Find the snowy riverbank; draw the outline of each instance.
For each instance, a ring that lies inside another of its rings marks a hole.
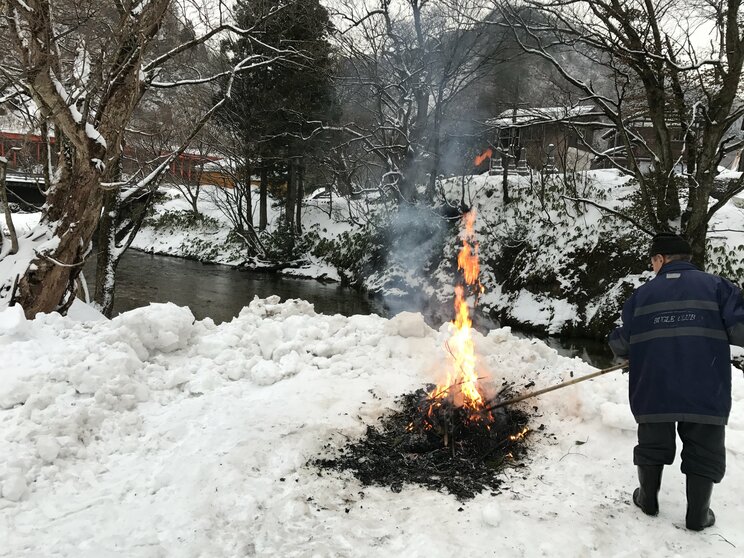
[[[204,187],[199,195],[200,219],[192,219],[190,205],[178,189],[168,188],[163,190],[165,197],[160,203],[155,204],[153,218],[147,219],[132,243],[132,248],[150,253],[189,258],[201,261],[226,265],[247,267],[259,270],[276,268],[274,263],[247,257],[245,244],[239,238],[230,234],[232,225],[220,207],[225,207],[221,191],[215,187]],[[318,232],[320,238],[335,239],[342,233],[354,228],[348,221],[348,210],[337,199],[332,206],[324,201],[308,201],[303,214],[304,229]],[[301,262],[282,266],[281,273],[291,276],[337,281],[341,280],[338,270],[327,262],[310,254],[304,254]],[[268,207],[268,232],[275,232],[281,223],[281,209],[271,202]],[[255,209],[259,205],[258,192],[254,190],[252,204]]]
[[[485,291],[478,304],[481,310],[502,323],[544,334],[602,338],[610,331],[629,292],[651,277],[645,255],[648,237],[611,212],[631,213],[635,187],[630,178],[610,169],[578,174],[568,183],[558,175],[541,182],[538,177],[509,177],[511,202],[504,204],[501,177],[484,175],[446,179],[439,185],[443,194],[454,206],[461,202],[477,210],[476,233],[480,252],[481,278]],[[362,200],[350,208],[343,198],[335,198],[332,204],[328,200],[310,201],[304,212],[305,229],[326,247],[320,255],[305,254],[302,265],[284,269],[282,273],[339,280],[343,276],[373,293],[394,311],[405,309],[423,312],[433,323],[449,320],[453,285],[456,275],[455,258],[459,243],[457,222],[443,219],[448,210],[442,207],[408,206],[386,215],[382,207],[369,204],[364,218],[379,217],[375,226],[364,228]],[[169,199],[155,207],[155,216],[135,239],[134,247],[141,250],[236,265],[248,262],[243,247],[229,239],[229,224],[215,206],[213,195],[205,191],[199,208],[211,221],[173,227],[175,212],[188,210],[188,202],[172,190]],[[744,197],[738,196],[717,212],[710,224],[708,270],[723,275],[738,284],[744,283]],[[280,208],[270,207],[269,230],[276,230],[281,220]],[[734,179],[738,174],[727,171],[718,176],[722,180]],[[356,225],[349,221],[349,211],[356,210]]]
[[[110,320],[82,322],[46,314],[29,323],[16,306],[0,313],[0,350],[3,356],[3,380],[0,384],[0,529],[0,556],[150,557],[275,556],[403,556],[435,558],[466,554],[539,557],[622,556],[738,556],[744,543],[739,521],[744,510],[736,487],[744,483],[744,378],[734,373],[734,407],[728,432],[728,474],[714,492],[717,526],[700,534],[677,528],[684,519],[684,482],[677,463],[665,473],[659,518],[647,518],[629,502],[636,481],[631,459],[635,427],[626,402],[627,376],[616,373],[535,399],[524,408],[539,407],[529,426],[546,428],[529,436],[530,456],[527,466],[508,470],[501,495],[483,494],[463,504],[450,496],[407,485],[399,495],[384,488],[361,486],[353,477],[319,473],[306,462],[360,435],[394,404],[395,397],[437,379],[448,364],[444,343],[449,336],[447,323],[435,332],[416,314],[402,314],[390,320],[375,316],[323,316],[302,300],[279,304],[276,300],[256,300],[233,321],[216,326],[209,320],[195,321],[189,310],[171,305],[151,305]],[[539,388],[592,370],[584,362],[562,358],[540,342],[514,338],[506,328],[475,336],[479,361],[496,383],[506,380]]]
[[[611,212],[631,212],[635,188],[629,178],[611,170],[583,172],[568,183],[561,177],[550,177],[543,183],[529,177],[510,177],[510,202],[504,205],[501,177],[484,175],[452,178],[440,182],[441,191],[452,204],[462,203],[477,210],[476,228],[484,293],[478,302],[478,308],[493,321],[541,334],[604,339],[618,319],[622,303],[635,287],[652,277],[645,255],[648,238]],[[189,213],[190,205],[177,189],[168,189],[134,240],[133,247],[142,251],[230,265],[277,270],[287,275],[338,281],[344,279],[365,289],[393,314],[401,309],[423,312],[431,324],[451,319],[452,287],[456,280],[455,257],[459,244],[457,219],[447,221],[453,207],[406,206],[387,214],[383,205],[361,199],[352,201],[337,197],[308,200],[303,212],[304,236],[292,261],[265,261],[249,256],[242,240],[231,231],[231,222],[219,208],[224,190],[204,188],[200,194],[198,218]],[[710,221],[707,270],[744,285],[744,196],[731,199]],[[268,228],[261,238],[268,244],[281,245],[281,205],[269,203]],[[37,217],[17,215],[21,232]],[[722,180],[734,179],[738,174],[727,171],[718,176]],[[258,204],[257,192],[253,192],[253,208]]]

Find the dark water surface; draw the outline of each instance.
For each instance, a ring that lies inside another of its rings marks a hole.
[[[332,283],[324,283],[310,279],[297,279],[273,273],[245,272],[229,266],[206,264],[180,258],[150,254],[129,249],[122,258],[118,267],[114,311],[117,314],[155,302],[172,302],[181,306],[188,306],[197,319],[211,318],[217,323],[230,321],[257,296],[262,299],[277,294],[282,301],[292,298],[299,298],[310,302],[318,313],[350,315],[376,313],[387,317],[392,312],[380,302],[369,298],[364,293]],[[613,361],[611,353],[604,343],[588,339],[568,339],[552,337],[539,337],[563,356],[576,356],[598,367],[609,367]],[[95,261],[89,261],[85,268],[85,274],[92,289],[95,272]],[[495,323],[488,324],[486,318],[484,325],[498,327]],[[519,331],[513,329],[515,334],[520,335]],[[397,311],[406,309],[400,306]]]
[[[114,315],[155,302],[172,302],[181,306],[188,306],[197,319],[208,317],[219,323],[231,320],[257,296],[262,299],[277,294],[282,301],[292,298],[300,298],[313,304],[317,312],[325,314],[341,314],[346,315],[380,313],[374,302],[364,295],[334,283],[323,283],[313,280],[291,278],[273,273],[245,272],[229,266],[206,264],[181,258],[155,255],[133,250],[127,250],[121,260],[117,270]],[[89,284],[93,284],[95,273],[95,262],[88,262],[85,269]]]

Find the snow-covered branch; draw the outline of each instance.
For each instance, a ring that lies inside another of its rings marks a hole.
[[[189,41],[182,43],[144,65],[142,71],[147,74],[160,67],[166,62],[173,59],[178,55],[206,42],[218,35],[226,32],[230,32],[240,36],[249,38],[268,50],[280,54],[298,53],[295,49],[282,50],[262,42],[255,37],[255,29],[265,20],[273,17],[285,8],[280,6],[273,9],[250,29],[243,29],[231,23],[223,23],[215,27],[204,34]]]

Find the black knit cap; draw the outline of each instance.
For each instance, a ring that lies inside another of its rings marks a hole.
[[[687,255],[691,254],[691,248],[689,243],[683,238],[677,234],[666,232],[662,232],[655,235],[651,242],[648,255],[653,256],[657,254],[666,255]]]

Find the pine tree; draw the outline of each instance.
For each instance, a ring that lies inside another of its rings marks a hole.
[[[294,49],[302,55],[295,61],[267,65],[248,76],[240,76],[234,84],[231,101],[220,116],[222,123],[233,128],[239,135],[243,143],[242,156],[246,170],[255,168],[261,171],[262,180],[261,197],[262,215],[264,215],[267,169],[274,167],[286,174],[285,215],[287,227],[298,232],[301,228],[299,206],[301,202],[305,159],[319,144],[319,136],[308,139],[319,121],[326,122],[334,118],[336,107],[331,80],[334,68],[331,46],[328,39],[333,30],[327,11],[317,0],[294,1],[240,0],[236,7],[236,20],[242,28],[255,28],[262,44],[239,40],[222,46],[225,54],[232,59],[240,59],[249,54],[271,54],[272,49]]]

